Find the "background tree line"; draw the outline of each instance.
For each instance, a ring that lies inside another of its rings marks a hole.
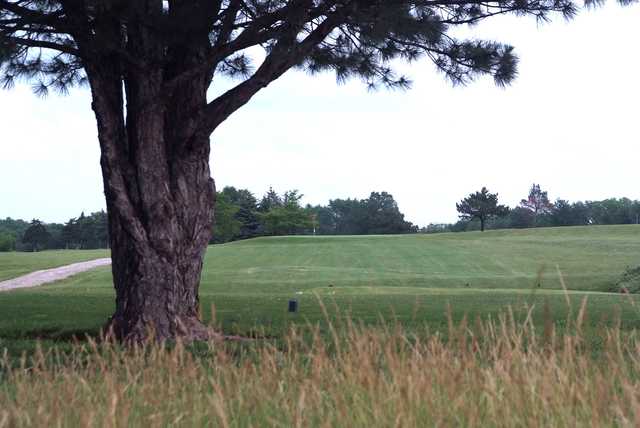
[[[392,195],[386,192],[372,192],[367,199],[338,199],[330,200],[328,205],[302,206],[300,201],[303,195],[297,190],[289,190],[280,195],[271,188],[259,201],[249,190],[226,187],[217,194],[214,232],[212,242],[219,243],[260,236],[297,235],[303,234],[330,235],[386,234],[417,233],[419,228],[405,219]]]
[[[481,230],[483,221],[478,215],[469,214],[490,200],[491,209],[486,210],[489,214],[484,220],[486,229],[524,228],[591,225],[640,224],[640,201],[627,198],[610,198],[598,201],[581,201],[571,202],[567,200],[558,198],[553,202],[549,199],[548,192],[542,190],[538,184],[532,184],[527,197],[521,200],[520,204],[512,209],[498,204],[497,195],[489,193],[484,187],[482,191],[471,194],[457,205],[461,220],[453,224],[430,224],[420,231],[427,233],[452,232]],[[469,207],[469,203],[474,206]]]
[[[327,206],[301,205],[302,194],[297,190],[290,190],[280,194],[270,188],[259,201],[249,190],[229,186],[217,193],[212,243],[220,243],[262,236],[313,234],[323,235],[344,234],[390,234],[418,232],[418,227],[405,220],[392,195],[386,192],[372,192],[367,199],[332,199]],[[45,223],[35,218],[30,222],[8,218],[0,221],[0,251],[38,251],[48,249],[85,249],[108,248],[109,242],[107,216],[103,210],[87,216],[83,213],[63,224],[55,223]]]
[[[107,220],[107,215],[103,210],[86,216],[83,212],[78,218],[72,218],[64,224],[56,223],[45,223],[35,218],[30,222],[8,218],[0,221],[0,251],[38,251],[48,249],[87,249],[108,248],[109,242]]]
[[[392,195],[386,192],[372,192],[368,198],[333,199],[326,205],[301,205],[302,194],[296,189],[279,194],[271,188],[259,200],[248,190],[228,186],[217,193],[214,232],[210,243],[220,243],[262,236],[303,235],[353,235],[455,232],[481,230],[483,222],[486,229],[493,229],[593,225],[634,224],[640,223],[640,201],[627,198],[611,198],[599,201],[570,202],[561,198],[551,202],[546,191],[534,184],[526,197],[514,209],[498,204],[498,194],[491,194],[486,188],[471,194],[457,205],[461,219],[455,223],[431,224],[421,229],[405,219]],[[45,223],[35,218],[30,222],[8,218],[0,221],[0,251],[38,251],[48,249],[86,249],[109,248],[107,215],[103,210],[71,219],[65,223]],[[483,218],[479,217],[478,206],[488,214]]]

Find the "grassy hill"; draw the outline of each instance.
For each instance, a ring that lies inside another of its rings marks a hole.
[[[640,313],[627,295],[601,293],[617,280],[626,266],[638,264],[640,252],[640,226],[608,226],[515,230],[429,235],[316,237],[305,236],[262,238],[210,247],[206,257],[201,288],[201,298],[205,317],[210,318],[210,308],[215,305],[216,319],[227,332],[246,333],[255,326],[265,334],[279,335],[289,322],[320,322],[325,318],[320,300],[332,318],[345,313],[370,324],[391,317],[409,325],[428,324],[435,328],[446,325],[446,313],[448,306],[454,319],[496,314],[510,307],[522,316],[531,305],[535,306],[533,316],[539,321],[545,305],[561,321],[567,314],[569,304],[574,312],[586,295],[592,322],[620,315],[626,327],[640,325]],[[101,268],[49,286],[0,294],[0,336],[17,338],[55,337],[73,332],[96,331],[113,311],[113,293],[109,268]],[[287,300],[299,299],[300,313],[287,314]],[[27,269],[42,253],[21,255]],[[76,253],[59,252],[58,260],[76,257]],[[560,274],[568,291],[563,291]],[[0,276],[7,267],[0,264]],[[57,253],[48,251],[49,258]]]
[[[307,236],[263,238],[211,247],[207,255],[202,291],[224,290],[229,293],[277,293],[326,287],[330,284],[341,287],[408,287],[427,288],[528,289],[538,285],[546,289],[561,289],[556,264],[560,269],[568,288],[576,290],[603,291],[617,279],[626,266],[640,264],[640,226],[610,226],[606,227],[578,227],[439,234],[434,235],[311,237]]]

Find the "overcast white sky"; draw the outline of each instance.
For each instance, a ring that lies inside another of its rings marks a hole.
[[[259,197],[271,186],[279,192],[297,187],[304,195],[303,203],[326,204],[330,198],[365,197],[373,190],[392,192],[409,221],[419,224],[456,221],[455,202],[483,186],[498,192],[503,203],[515,206],[535,181],[553,197],[575,200],[621,197],[640,198],[639,136],[640,91],[638,43],[640,39],[640,5],[623,8],[612,2],[596,11],[584,11],[569,24],[559,19],[539,27],[533,20],[511,18],[491,20],[472,30],[471,34],[512,44],[521,58],[519,79],[507,89],[496,88],[490,80],[478,81],[466,87],[451,87],[426,59],[405,69],[415,83],[409,92],[368,92],[359,81],[337,86],[332,74],[313,78],[299,72],[289,72],[221,126],[212,137],[212,170],[219,189],[226,185],[249,189]],[[0,216],[61,222],[80,213],[104,208],[95,123],[87,90],[74,90],[70,96],[37,99],[25,85],[0,94]]]

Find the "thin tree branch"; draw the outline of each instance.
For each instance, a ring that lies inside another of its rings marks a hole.
[[[325,38],[341,23],[340,15],[334,14],[329,16],[301,42],[294,41],[290,44],[283,42],[278,43],[253,75],[248,79],[209,103],[201,112],[200,127],[203,133],[209,134],[232,113],[245,104],[261,89],[267,86],[283,74],[290,68],[301,61],[311,52],[313,48]]]
[[[55,50],[61,52],[78,57],[80,57],[80,53],[78,49],[71,46],[62,45],[57,43],[46,41],[41,40],[6,36],[5,39],[17,45],[22,46]]]

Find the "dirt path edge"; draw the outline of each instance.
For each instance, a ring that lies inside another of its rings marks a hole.
[[[59,267],[37,271],[15,278],[3,281],[0,281],[0,292],[23,288],[27,288],[34,287],[58,281],[89,270],[102,266],[111,265],[111,258],[101,258],[88,261],[75,263]]]

